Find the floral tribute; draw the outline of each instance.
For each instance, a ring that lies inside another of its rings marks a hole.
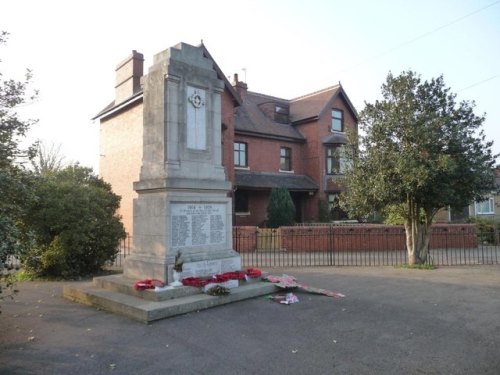
[[[137,290],[153,289],[156,287],[163,287],[166,285],[161,280],[153,279],[147,279],[136,282],[133,287]]]
[[[230,280],[246,280],[254,278],[259,278],[263,275],[260,269],[250,268],[245,271],[238,271],[228,272],[221,274],[217,274],[209,278],[189,277],[182,279],[182,284],[186,286],[199,287],[203,287],[211,283],[222,283],[226,282]]]

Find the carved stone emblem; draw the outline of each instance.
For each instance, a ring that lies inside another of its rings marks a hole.
[[[195,92],[188,98],[189,102],[193,105],[193,107],[197,108],[197,109],[201,107],[205,104],[202,98],[197,91],[193,91]]]

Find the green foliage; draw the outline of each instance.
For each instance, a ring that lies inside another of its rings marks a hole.
[[[385,224],[394,225],[405,225],[405,218],[406,206],[403,204],[399,204],[397,205],[390,205],[386,207],[383,211],[384,221]],[[421,209],[419,221],[425,221],[425,212]]]
[[[490,219],[478,217],[469,218],[468,222],[476,224],[476,229],[479,243],[486,244],[497,245],[500,240],[500,224],[495,223],[495,221]]]
[[[30,175],[24,170],[23,163],[26,158],[33,155],[33,149],[24,150],[19,147],[20,140],[36,121],[22,119],[16,111],[17,107],[34,99],[36,92],[28,94],[29,85],[32,75],[30,71],[26,71],[25,81],[17,81],[4,78],[0,69],[0,261],[4,261],[8,255],[17,254],[26,250],[31,244],[31,237],[21,220],[26,208],[34,198],[32,192]],[[0,46],[6,43],[8,33],[1,31],[0,36]]]
[[[415,245],[408,248],[409,254],[416,250],[417,262],[425,262],[429,229],[435,214],[440,208],[464,206],[475,200],[481,200],[495,188],[493,170],[495,158],[491,151],[492,142],[487,142],[481,128],[484,118],[473,114],[474,103],[455,101],[456,96],[445,87],[443,77],[423,82],[416,73],[408,71],[395,78],[390,72],[382,88],[383,100],[367,105],[360,114],[360,127],[365,136],[361,137],[359,144],[351,141],[353,162],[346,174],[347,191],[342,196],[341,205],[349,212],[351,217],[365,217],[374,211],[380,211],[389,206],[402,206],[401,215],[405,224],[408,242]],[[419,257],[420,250],[423,256]]]
[[[110,186],[93,174],[91,169],[75,165],[52,173],[48,176],[38,176],[35,185],[35,192],[38,199],[31,206],[25,218],[25,222],[36,233],[36,245],[23,258],[23,265],[31,272],[42,276],[63,277],[67,278],[87,275],[99,271],[105,263],[116,256],[119,240],[125,236],[124,228],[115,213],[119,206],[120,198],[112,192]]]
[[[14,281],[16,282],[29,281],[33,281],[37,278],[34,275],[22,269],[23,270],[20,270],[14,274],[13,273]]]
[[[326,223],[330,222],[331,218],[330,212],[328,206],[328,202],[325,200],[321,200],[318,202],[319,214],[318,221],[321,223]]]
[[[387,207],[386,208],[383,213],[385,218],[384,221],[385,224],[394,225],[403,225],[405,220],[404,219],[404,205],[400,204],[401,205],[391,205]]]
[[[26,251],[33,243],[33,235],[23,223],[22,218],[26,211],[27,207],[35,198],[32,187],[32,178],[24,169],[13,165],[0,168],[0,262],[4,262],[9,255],[20,254]]]
[[[31,126],[37,122],[34,120],[25,120],[21,119],[15,110],[20,105],[31,101],[36,97],[37,93],[28,94],[29,84],[32,78],[32,74],[30,70],[26,70],[24,81],[16,81],[12,79],[3,79],[3,75],[0,70],[0,168],[10,167],[17,158],[28,155],[30,150],[24,151],[19,148],[19,141],[20,137],[24,137]],[[8,33],[2,31],[0,34],[0,46],[6,43]]]
[[[209,289],[208,289],[206,293],[209,295],[214,296],[225,296],[230,294],[231,292],[229,288],[220,285],[216,285]]]
[[[432,264],[426,263],[424,264],[404,264],[400,266],[400,268],[409,269],[432,270],[434,270],[438,268],[438,267]]]
[[[281,226],[284,226],[293,224],[295,215],[295,207],[292,199],[289,192],[286,188],[279,188],[277,189],[273,189],[271,192],[267,209],[267,219],[268,217],[267,225],[271,228],[277,228]]]

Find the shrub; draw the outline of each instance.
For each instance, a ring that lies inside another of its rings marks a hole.
[[[107,261],[115,258],[119,242],[125,235],[123,226],[115,213],[119,206],[120,198],[111,191],[110,185],[92,174],[93,170],[75,165],[46,176],[39,176],[35,185],[35,193],[38,199],[31,207],[25,219],[26,223],[35,232],[36,244],[22,259],[25,268],[36,275],[68,278],[88,275],[99,271]]]
[[[267,215],[268,221],[267,223],[270,228],[277,228],[281,226],[284,226],[293,224],[295,215],[295,207],[292,199],[289,192],[286,188],[279,188],[277,189],[273,189],[271,192],[267,209]]]
[[[483,244],[497,244],[496,233],[498,229],[497,226],[493,220],[479,217],[475,217],[468,220],[468,221],[476,224],[477,235],[478,237],[478,241]]]
[[[319,213],[318,218],[320,223],[327,223],[331,221],[331,217],[328,205],[328,202],[325,200],[320,200],[318,203],[318,209]]]

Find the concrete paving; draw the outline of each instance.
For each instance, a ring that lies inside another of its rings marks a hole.
[[[298,292],[299,304],[282,305],[261,297],[145,324],[65,300],[62,296],[63,282],[23,282],[18,285],[20,292],[13,301],[4,300],[0,317],[0,374],[9,374],[251,374],[500,374],[500,266],[447,267],[434,270],[406,270],[389,267],[341,268],[268,269],[273,274],[289,273],[303,283],[344,293],[347,297],[338,299]]]

